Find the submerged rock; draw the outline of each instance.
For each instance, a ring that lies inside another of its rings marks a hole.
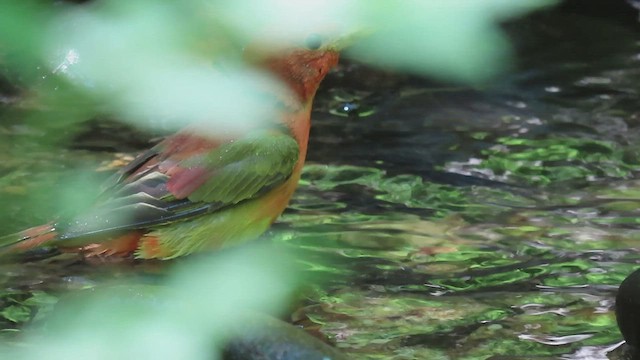
[[[282,321],[265,316],[254,314],[245,322],[237,327],[225,347],[223,359],[228,360],[296,360],[300,359],[311,360],[345,360],[346,356],[336,349],[326,344],[297,327]]]

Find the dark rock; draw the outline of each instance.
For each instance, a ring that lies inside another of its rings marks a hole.
[[[343,360],[348,358],[336,349],[326,344],[297,327],[279,320],[262,315],[252,314],[250,319],[237,327],[233,332],[224,350],[223,359],[228,360],[296,360],[300,359],[311,360]]]

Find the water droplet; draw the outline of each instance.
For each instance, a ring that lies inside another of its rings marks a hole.
[[[330,103],[329,108],[329,113],[339,116],[348,117],[363,117],[371,115],[376,111],[371,106],[367,106],[365,101],[366,97],[366,94],[351,93],[343,90],[338,89],[333,92],[333,99]]]

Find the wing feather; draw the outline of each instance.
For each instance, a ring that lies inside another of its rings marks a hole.
[[[223,143],[213,149],[200,139],[202,152],[198,153],[195,147],[189,147],[190,156],[185,156],[180,149],[185,148],[170,138],[141,155],[111,178],[107,184],[98,206],[92,211],[67,221],[61,221],[56,224],[61,233],[60,241],[94,235],[114,233],[151,227],[208,213],[214,212],[242,201],[255,198],[285,181],[290,177],[298,160],[299,148],[294,138],[286,131],[266,129],[251,133],[240,139]]]

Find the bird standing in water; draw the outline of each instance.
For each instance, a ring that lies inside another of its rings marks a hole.
[[[312,101],[320,83],[328,71],[338,63],[338,53],[334,49],[312,46],[308,48],[292,48],[259,60],[259,66],[281,80],[291,91],[287,94],[274,94],[280,116],[276,119],[267,119],[241,136],[229,136],[223,130],[211,135],[213,131],[203,132],[191,127],[168,137],[121,169],[107,185],[93,208],[86,214],[67,220],[57,221],[0,238],[0,253],[14,253],[42,247],[53,247],[68,251],[77,251],[89,256],[131,255],[144,259],[168,259],[203,250],[219,248],[235,242],[256,238],[268,229],[284,210],[297,186],[307,151]]]

